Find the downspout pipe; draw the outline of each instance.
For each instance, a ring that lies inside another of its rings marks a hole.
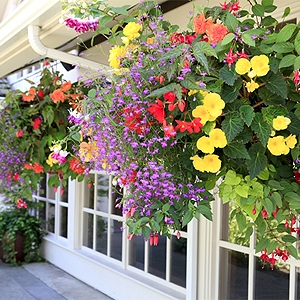
[[[109,73],[109,68],[102,65],[102,64],[77,56],[61,51],[51,48],[46,47],[41,41],[40,36],[40,27],[36,25],[28,25],[28,36],[29,42],[33,50],[37,53],[41,55],[52,59],[57,60],[74,65],[78,66],[78,67],[90,70],[99,71],[100,73],[107,74]]]

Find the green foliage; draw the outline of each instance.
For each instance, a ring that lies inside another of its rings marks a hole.
[[[4,261],[14,265],[20,264],[21,262],[17,260],[16,256],[18,253],[15,248],[15,242],[18,235],[20,235],[25,238],[24,243],[24,256],[25,262],[41,261],[42,259],[39,252],[39,248],[41,244],[43,236],[47,234],[42,228],[42,220],[30,214],[28,208],[17,208],[14,203],[13,203],[0,212],[0,247],[2,248]],[[33,213],[40,206],[39,203],[34,203],[28,202]]]

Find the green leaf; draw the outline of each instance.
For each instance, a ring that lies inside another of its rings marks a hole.
[[[235,32],[236,29],[239,25],[239,23],[237,19],[233,14],[229,13],[226,16],[224,23],[224,24],[228,29],[231,32]],[[234,33],[229,33],[232,34]],[[226,39],[226,36],[225,37]]]
[[[200,203],[197,208],[197,212],[201,214],[209,220],[212,221],[212,214],[210,206],[206,204],[203,203],[205,202],[200,202]]]
[[[276,41],[276,43],[280,43],[288,41],[292,36],[294,32],[297,27],[296,24],[286,24],[278,33]]]
[[[205,55],[209,56],[213,56],[217,58],[218,58],[218,56],[215,50],[211,45],[212,44],[210,44],[206,42],[199,42],[194,44],[193,49],[193,51],[195,51],[194,49],[196,49],[200,48],[200,49]]]
[[[280,184],[281,183],[275,180],[271,180],[268,182],[268,186],[272,189],[279,190],[284,190],[284,187]]]
[[[228,143],[226,147],[224,149],[224,154],[231,158],[237,159],[238,158],[246,159],[250,159],[250,157],[246,148],[245,145],[239,142],[233,141],[235,142]]]
[[[106,25],[113,20],[113,17],[105,15],[106,16],[101,17],[99,20],[99,26],[100,28],[105,27],[103,28],[107,27]]]
[[[276,43],[272,46],[272,50],[278,53],[289,53],[293,51],[294,49],[294,44],[289,42],[284,42],[280,43]]]
[[[193,52],[196,59],[205,69],[208,74],[210,73],[208,63],[208,61],[204,53],[199,46],[198,47],[196,43],[195,46],[193,48]]]
[[[296,259],[298,259],[298,253],[296,248],[292,245],[288,245],[287,248],[288,252]]]
[[[257,244],[256,247],[256,253],[262,251],[267,248],[269,243],[269,239],[263,238],[261,238]]]
[[[264,15],[264,8],[263,6],[259,4],[254,4],[256,5],[252,6],[252,11],[255,16],[263,17]]]
[[[270,13],[274,12],[277,8],[277,6],[273,5],[267,5],[269,6],[264,6],[264,9],[266,13]],[[263,26],[264,24],[262,21]],[[266,18],[262,19],[264,20]],[[276,20],[275,18],[274,20]]]
[[[280,62],[279,65],[279,69],[292,66],[292,64],[293,66],[296,58],[297,57],[293,54],[289,54],[289,55],[284,56]]]
[[[234,33],[231,33],[227,34],[221,42],[221,45],[224,46],[232,42],[232,41],[235,37],[235,34]]]
[[[187,210],[187,211],[184,216],[182,223],[182,227],[186,226],[193,218],[193,214],[191,210]]]
[[[268,90],[280,96],[285,99],[287,98],[287,85],[283,77],[280,73],[275,73],[277,74],[272,74],[267,78],[266,87]]]
[[[148,239],[150,235],[152,230],[147,226],[143,226],[142,229],[142,233],[143,237],[147,240]]]
[[[236,81],[237,77],[236,73],[232,70],[234,69],[229,69],[228,65],[226,63],[220,70],[220,71],[219,75],[221,80],[222,80],[227,84],[231,86],[233,86],[235,81]]]
[[[244,185],[240,185],[236,186],[235,190],[237,194],[244,198],[248,198],[249,186],[246,184],[242,184]]]
[[[253,120],[255,114],[254,113],[254,109],[249,105],[244,105],[239,108],[239,109],[241,116],[241,117],[245,123],[248,127],[250,126]]]
[[[276,24],[277,22],[278,21],[274,18],[270,16],[265,17],[262,21],[262,25],[266,27],[268,26],[272,26]]]
[[[300,56],[297,56],[294,62],[294,70],[296,70],[300,69]]]
[[[155,90],[147,96],[148,98],[151,97],[159,97],[163,95],[168,92],[173,91],[175,90],[176,84],[177,83],[170,83],[170,84],[156,90]]]
[[[42,115],[44,119],[47,123],[48,126],[50,127],[54,120],[54,112],[52,107],[51,106],[48,106],[44,107],[42,111]]]
[[[237,99],[239,92],[240,89],[242,85],[242,79],[241,81],[239,77],[233,86],[230,86],[224,83],[221,92],[221,97],[226,103],[230,103]]]
[[[298,240],[297,238],[288,234],[286,236],[285,234],[282,238],[282,239],[284,242],[292,244]]]
[[[176,58],[182,55],[183,51],[183,49],[185,46],[185,44],[179,44],[174,48],[170,50],[165,52],[160,58],[160,61],[164,61]]]
[[[251,37],[253,36],[246,32],[247,31],[243,33],[242,34],[242,39],[244,42],[245,43],[250,46],[255,47],[255,40]]]
[[[257,142],[256,144],[253,144],[249,150],[250,160],[246,160],[247,167],[249,171],[250,177],[251,180],[255,177],[262,171],[266,168],[267,164],[267,158],[265,154],[266,149],[265,148],[261,143]]]
[[[284,19],[290,14],[290,7],[286,7],[284,10],[284,12],[282,16],[283,20]]]
[[[271,215],[274,210],[275,212],[275,206],[272,201],[268,198],[264,198],[263,200],[262,198],[262,205],[265,207],[268,214]]]
[[[117,7],[110,7],[111,10],[117,14],[122,15],[128,15],[128,9],[132,6],[130,5],[123,5],[125,6]]]
[[[244,214],[240,212],[241,213],[237,213],[236,216],[236,218],[238,226],[239,231],[241,232],[245,229],[246,225],[246,218]]]
[[[275,0],[262,0],[262,4],[264,7],[273,5],[274,1]]]
[[[270,197],[271,197],[272,200],[275,204],[277,206],[280,208],[282,205],[282,199],[281,195],[277,192],[273,192]]]
[[[264,120],[261,113],[255,113],[255,115],[253,121],[251,125],[252,130],[256,133],[260,140],[262,144],[262,145],[266,146],[270,135],[271,133],[271,128],[269,124]]]
[[[236,175],[235,171],[231,170],[229,170],[226,174],[224,180],[224,184],[229,185],[234,185],[234,186],[239,184],[241,182],[241,178],[240,177]]]
[[[237,112],[233,112],[225,116],[225,118],[223,122],[222,123],[222,130],[224,131],[228,142],[230,142],[242,131],[244,127],[244,123],[240,116],[241,115]]]
[[[296,51],[299,56],[300,54],[300,31],[299,31],[296,36],[294,42],[294,46]]]

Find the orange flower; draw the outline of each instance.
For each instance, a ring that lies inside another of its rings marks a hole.
[[[71,89],[72,85],[70,81],[67,82],[63,84],[62,84],[61,88],[63,92],[65,92]]]
[[[208,38],[208,42],[211,43],[217,43],[223,40],[223,39],[229,32],[227,28],[227,27],[222,24],[212,24],[212,25],[208,27],[206,31]]]
[[[65,100],[65,95],[63,91],[64,90],[59,89],[55,90],[51,95],[50,93],[50,96],[54,103],[64,102]]]
[[[43,173],[44,171],[44,167],[40,165],[36,162],[34,162],[34,166],[33,164],[32,168],[35,173]]]
[[[25,169],[32,169],[33,168],[31,164],[27,163],[25,163],[24,166]]]
[[[22,100],[26,102],[29,102],[33,101],[36,93],[36,89],[35,88],[31,88],[28,90],[28,94],[26,95],[27,94],[22,94]]]
[[[204,13],[201,13],[201,14],[194,18],[193,23],[194,21],[194,30],[196,34],[201,34],[205,33],[210,26],[214,24],[213,23],[211,19],[212,18],[206,19]]]

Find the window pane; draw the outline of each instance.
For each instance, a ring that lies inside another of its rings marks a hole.
[[[62,195],[60,195],[60,201],[63,202],[68,202],[68,185],[67,183],[66,187],[61,186],[61,192],[63,188],[63,192],[64,191]]]
[[[96,233],[96,251],[97,251],[103,254],[107,255],[107,231],[108,219],[104,217],[100,216],[97,216],[96,218],[97,222]]]
[[[296,299],[299,300],[300,300],[300,269],[298,266],[296,269],[296,281],[297,279],[296,284],[296,289],[297,295]]]
[[[88,213],[83,212],[83,245],[92,249],[93,247],[93,227],[94,229],[93,220],[93,215]]]
[[[91,174],[88,176],[88,180],[85,180],[84,185],[84,204],[83,202],[84,207],[89,208],[94,208],[94,192],[95,190],[94,185],[95,175]],[[92,183],[92,184],[89,184],[89,182]]]
[[[60,223],[59,221],[60,227],[60,236],[67,238],[68,226],[68,208],[66,207],[60,206]]]
[[[186,259],[187,243],[187,239],[183,238],[178,239],[172,235],[171,240],[171,276],[170,281],[181,286],[185,287],[186,285]]]
[[[44,178],[40,181],[39,185],[39,188],[38,195],[42,197],[46,197],[46,189],[47,185],[46,176],[46,175],[42,177]]]
[[[111,212],[112,214],[122,216],[122,209],[117,206],[116,208],[116,206],[120,201],[120,200],[122,197],[123,193],[123,189],[118,186],[112,189],[112,193],[111,198],[112,196],[111,208]]]
[[[129,263],[130,265],[142,270],[144,270],[144,264],[145,246],[145,242],[143,237],[141,236],[134,236],[134,238],[130,241],[129,242]]]
[[[51,203],[48,203],[48,216],[47,223],[48,231],[54,233],[55,223],[55,205]]]
[[[235,208],[231,203],[226,203],[228,204],[222,205],[222,217],[223,223],[222,221],[221,235],[221,239],[235,244],[246,246],[250,247],[250,242],[249,238],[245,238],[246,230],[250,230],[252,234],[252,228],[244,228],[246,229],[241,232],[239,231],[235,214],[232,214]]]
[[[97,210],[104,212],[108,212],[109,191],[109,177],[110,176],[98,174],[100,175],[97,175]]]
[[[256,258],[255,296],[255,299],[259,300],[259,299],[263,300],[268,299],[289,300],[289,273],[288,266],[283,264],[279,264],[278,266],[274,266],[273,271],[268,264],[264,266],[260,258]]]
[[[122,258],[122,233],[121,229],[122,223],[116,220],[111,220],[112,224],[111,231],[111,254],[110,256],[116,259],[121,260]]]
[[[166,239],[168,239],[164,236],[159,236],[159,241],[157,246],[150,246],[149,249],[149,273],[150,273],[164,279],[166,278]]]
[[[220,295],[220,299],[232,299],[236,300],[243,299],[248,300],[248,255],[238,252],[222,248],[220,248],[220,287],[219,293]]]
[[[39,217],[42,221],[41,227],[45,230],[47,230],[46,223],[47,225],[46,214],[46,202],[42,201],[38,201],[42,204],[38,211]]]

